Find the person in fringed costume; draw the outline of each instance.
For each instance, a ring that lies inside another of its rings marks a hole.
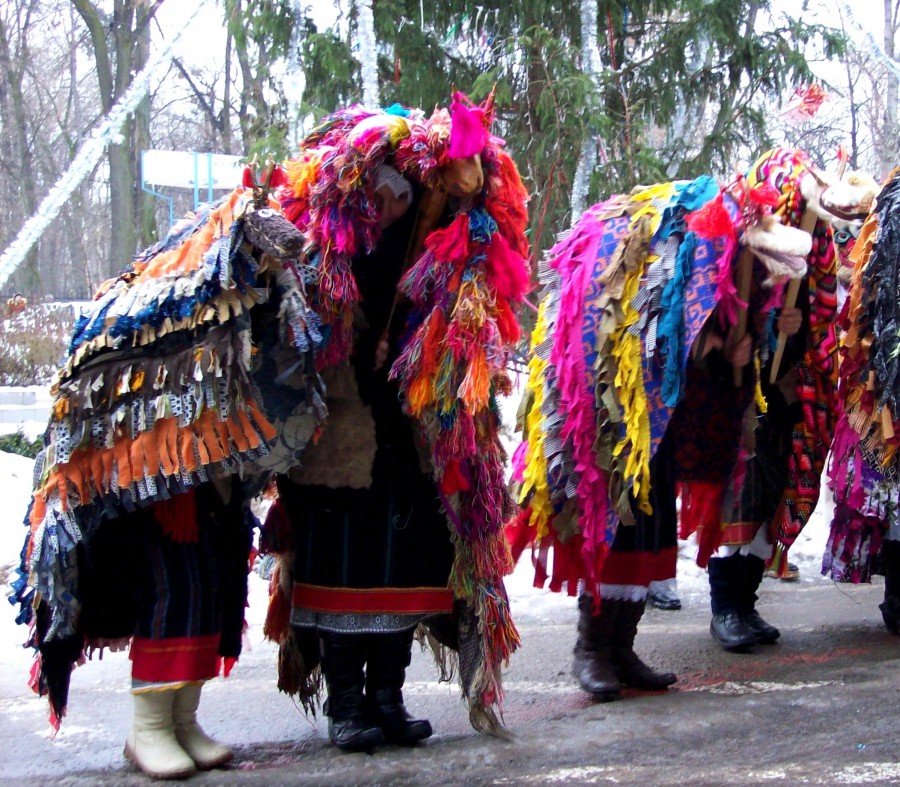
[[[885,597],[880,607],[886,628],[894,634],[900,634],[900,501],[897,448],[900,443],[900,420],[898,416],[898,316],[900,309],[900,169],[894,169],[878,195],[851,254],[854,265],[847,307],[842,315],[843,334],[840,351],[839,418],[835,432],[829,469],[830,482],[834,490],[835,507],[822,572],[841,582],[869,582],[873,573],[885,574]]]
[[[761,346],[760,394],[755,405],[748,410],[741,442],[741,458],[727,484],[685,483],[682,488],[681,534],[684,538],[699,529],[698,565],[708,565],[712,614],[710,634],[726,650],[743,653],[758,644],[772,644],[781,632],[762,618],[756,608],[757,592],[768,564],[775,576],[783,576],[788,569],[787,552],[814,510],[819,496],[820,478],[834,429],[837,367],[835,328],[836,306],[836,259],[831,222],[838,215],[848,217],[862,199],[860,190],[846,182],[829,180],[815,171],[804,152],[776,148],[763,155],[748,172],[749,183],[768,183],[775,193],[774,216],[786,225],[810,234],[812,247],[808,260],[808,274],[791,287],[758,322],[754,329]]]
[[[456,93],[450,111],[439,109],[430,117],[396,106],[381,112],[355,106],[331,115],[301,143],[300,157],[286,165],[288,182],[279,195],[285,213],[306,236],[310,261],[305,275],[312,304],[322,318],[325,343],[316,360],[326,385],[329,419],[295,468],[278,479],[278,499],[265,522],[263,548],[278,554],[265,632],[280,645],[279,686],[311,709],[324,674],[330,741],[345,751],[370,750],[381,743],[414,744],[432,735],[430,722],[412,718],[404,708],[402,691],[416,626],[439,652],[445,647],[458,651],[460,678],[474,728],[491,733],[500,730],[493,708],[502,701],[499,667],[519,645],[502,579],[513,568],[502,526],[512,509],[504,481],[505,456],[498,439],[497,395],[511,392],[507,364],[520,332],[514,312],[529,287],[526,194],[513,162],[491,131],[493,99],[478,107]]]
[[[750,360],[752,340],[739,325],[746,292],[739,296],[733,281],[735,266],[747,282],[801,275],[809,241],[765,216],[771,196],[763,184],[753,189],[742,179],[725,192],[708,176],[694,180],[637,188],[629,195],[618,195],[588,210],[565,238],[550,251],[540,273],[544,291],[533,336],[527,391],[519,416],[525,438],[512,463],[523,510],[507,529],[515,556],[531,541],[536,585],[579,595],[578,638],[574,650],[573,673],[582,688],[600,702],[614,699],[623,685],[648,690],[662,690],[676,681],[675,674],[655,672],[636,655],[633,645],[651,582],[674,578],[676,562],[676,484],[690,478],[722,482],[736,460],[741,418],[754,393],[754,374],[744,374],[736,390],[732,365],[742,366]],[[751,243],[766,264],[754,264],[752,254],[738,258],[738,249]],[[756,301],[771,290],[757,285]]]
[[[227,675],[240,654],[251,547],[250,468],[267,455],[277,429],[260,408],[260,395],[252,380],[253,316],[266,311],[295,369],[291,387],[292,400],[307,419],[307,438],[325,413],[311,351],[318,337],[315,316],[308,310],[298,281],[285,266],[302,252],[303,236],[270,204],[266,188],[239,188],[214,205],[205,205],[175,226],[163,241],[139,255],[123,273],[103,285],[90,308],[77,320],[67,357],[53,385],[54,402],[44,450],[36,465],[36,486],[26,523],[29,528],[15,589],[21,605],[20,622],[33,624],[31,643],[38,651],[31,681],[35,691],[49,696],[53,726],[65,715],[72,667],[97,651],[130,648],[134,715],[124,754],[147,774],[159,778],[181,777],[229,762],[233,752],[206,735],[196,720],[202,685],[222,671]]]

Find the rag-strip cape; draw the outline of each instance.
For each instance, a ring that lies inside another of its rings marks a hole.
[[[50,694],[51,721],[57,726],[66,709],[70,669],[88,646],[80,625],[79,544],[87,545],[104,520],[121,516],[121,527],[129,527],[129,512],[173,497],[217,476],[238,473],[265,457],[281,424],[266,416],[252,373],[251,312],[264,308],[274,312],[279,327],[275,332],[295,366],[293,395],[313,427],[325,414],[311,350],[319,337],[316,315],[309,310],[297,276],[286,266],[302,252],[303,238],[267,199],[265,191],[239,188],[213,205],[205,205],[173,227],[165,239],[141,254],[118,277],[105,283],[89,308],[76,322],[67,356],[54,381],[52,415],[45,435],[46,449],[36,462],[33,500],[26,519],[28,531],[14,588],[21,607],[19,623],[37,622],[30,643],[38,649],[31,683],[36,692]]]
[[[527,390],[519,416],[525,439],[514,457],[514,476],[523,510],[508,530],[515,554],[533,540],[538,587],[549,577],[551,590],[575,594],[581,580],[598,600],[601,569],[620,522],[634,523],[630,500],[649,512],[650,462],[680,401],[689,399],[687,370],[692,346],[717,305],[723,331],[736,321],[739,301],[733,282],[733,269],[744,222],[742,208],[708,176],[696,180],[639,187],[629,195],[618,195],[588,210],[565,238],[550,251],[539,272],[544,290],[532,339]],[[727,434],[715,448],[736,456],[737,434]],[[712,433],[708,445],[696,444],[697,451],[714,450]],[[548,549],[553,546],[553,567],[548,565]],[[715,467],[716,462],[700,462],[697,467]]]
[[[828,476],[834,489],[835,510],[823,563],[823,571],[838,581],[869,582],[883,539],[889,534],[896,539],[900,506],[898,499],[898,447],[900,440],[898,405],[900,350],[900,296],[900,169],[892,171],[863,226],[850,258],[854,264],[850,294],[840,321],[845,330],[840,347],[839,419],[835,431]]]
[[[289,183],[279,196],[285,213],[305,235],[313,272],[309,281],[309,300],[321,317],[324,346],[316,356],[320,370],[345,362],[353,350],[353,311],[359,295],[351,269],[353,256],[374,250],[380,234],[374,198],[374,172],[385,161],[424,189],[418,230],[425,236],[398,288],[412,307],[391,376],[398,380],[405,411],[422,440],[447,518],[456,553],[449,583],[457,606],[460,678],[474,728],[491,732],[500,729],[493,707],[501,702],[500,667],[519,644],[502,579],[513,568],[502,525],[513,509],[504,481],[505,455],[498,438],[499,418],[496,396],[511,391],[507,363],[520,331],[513,310],[523,299],[529,283],[526,194],[513,161],[487,129],[492,118],[491,99],[484,107],[473,107],[458,93],[450,113],[439,109],[430,117],[396,106],[381,112],[354,106],[332,115],[302,143],[299,157],[285,165]],[[290,558],[283,553],[273,578],[266,634],[280,644],[279,687],[299,697],[308,710],[316,695],[318,674],[303,661],[290,628]],[[442,190],[449,185],[444,171],[479,156],[484,177],[482,189],[470,197],[451,204],[450,223],[437,230],[430,226],[427,212],[440,212]]]
[[[817,217],[812,232],[812,246],[807,262],[808,317],[805,348],[791,361],[796,381],[795,398],[801,405],[802,419],[793,424],[786,483],[769,527],[774,545],[769,567],[781,576],[787,569],[787,553],[812,514],[818,501],[821,477],[836,423],[837,345],[835,330],[837,303],[837,260],[831,224]],[[778,192],[774,212],[785,226],[799,228],[808,206],[799,181],[810,172],[811,163],[802,151],[775,148],[763,155],[748,172],[748,181],[771,185]],[[709,501],[723,498],[716,491],[701,487],[682,497],[680,534],[682,538],[701,528],[698,562],[702,567],[718,547],[727,522],[720,522],[711,515]],[[767,336],[763,337],[763,361],[776,339],[774,313],[768,321]],[[742,462],[731,482],[737,487],[733,494],[740,499],[742,484],[752,482],[741,472]],[[758,405],[764,412],[766,392],[771,388],[767,368],[761,379],[761,394]]]

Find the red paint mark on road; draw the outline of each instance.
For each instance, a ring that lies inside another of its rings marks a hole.
[[[717,667],[699,671],[680,674],[676,689],[689,689],[720,684],[727,681],[752,681],[775,677],[784,678],[779,668],[786,666],[808,664],[822,664],[845,658],[854,658],[866,655],[872,651],[873,647],[839,648],[830,652],[817,654],[805,652],[790,653],[778,656],[767,656],[765,651],[747,655],[735,655],[735,660]]]

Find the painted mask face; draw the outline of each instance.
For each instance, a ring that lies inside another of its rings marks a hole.
[[[480,192],[483,186],[484,180],[480,153],[463,158],[449,159],[441,168],[441,175],[445,189],[450,195],[460,197],[473,196]]]

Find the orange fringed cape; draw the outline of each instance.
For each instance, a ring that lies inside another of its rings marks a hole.
[[[16,587],[21,622],[37,621],[32,644],[56,663],[55,676],[40,659],[34,670],[37,691],[50,693],[55,718],[64,714],[70,666],[81,656],[78,546],[89,541],[105,519],[121,516],[122,527],[129,526],[129,512],[169,499],[218,475],[235,473],[265,457],[278,428],[264,411],[252,376],[254,348],[251,332],[251,310],[271,298],[280,302],[281,340],[301,368],[312,370],[311,352],[318,338],[316,317],[307,308],[301,285],[285,265],[302,251],[302,238],[260,191],[240,187],[214,205],[206,205],[174,226],[164,240],[140,254],[122,274],[104,284],[91,305],[76,322],[68,355],[52,386],[54,401],[43,454],[37,461],[35,490],[26,521],[28,530]],[[322,416],[321,400],[317,400],[317,377],[313,371],[306,381],[306,401],[316,420]]]

